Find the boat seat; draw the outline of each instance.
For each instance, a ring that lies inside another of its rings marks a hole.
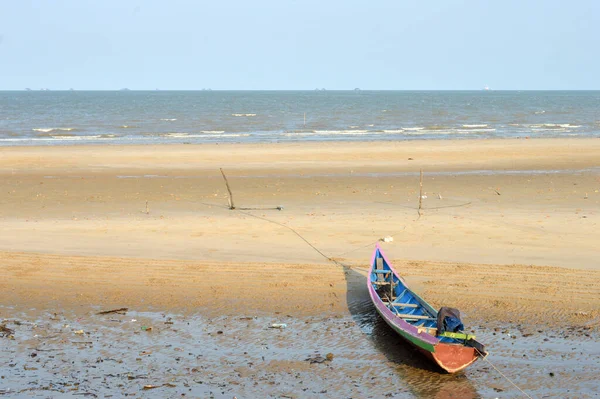
[[[401,314],[396,314],[397,317],[404,319],[424,320],[437,320],[437,318],[429,317],[431,316],[421,315]]]
[[[436,336],[438,331],[437,328],[433,327],[431,327],[417,326],[417,331],[419,334],[423,332]]]
[[[379,273],[383,271],[383,259],[381,258],[377,258],[376,261],[376,267],[374,271],[375,271],[378,283],[379,282],[383,282],[385,281],[385,277],[382,275],[385,273]]]
[[[392,306],[397,307],[413,308],[417,308],[420,306],[416,304],[403,303],[391,302]],[[388,302],[384,302],[384,304],[389,305],[391,304]]]
[[[391,270],[373,270],[374,273],[379,274],[387,274],[391,273]]]
[[[376,285],[390,285],[390,282],[388,281],[373,281],[372,283]],[[397,282],[393,282],[394,286],[395,286],[399,284]]]

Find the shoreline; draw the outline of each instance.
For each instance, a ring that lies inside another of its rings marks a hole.
[[[463,140],[335,142],[214,144],[107,145],[0,147],[0,173],[6,173],[22,167],[32,170],[40,169],[42,160],[46,161],[46,167],[59,160],[66,166],[82,168],[95,173],[116,169],[133,170],[144,168],[155,169],[165,168],[175,171],[203,171],[224,165],[255,171],[266,170],[273,164],[281,171],[296,169],[314,170],[320,168],[357,170],[408,171],[426,167],[428,171],[454,171],[490,168],[511,170],[546,169],[558,170],[579,169],[599,166],[600,140],[585,138],[553,138],[549,139],[501,139]],[[273,162],[267,162],[267,158],[273,158]]]

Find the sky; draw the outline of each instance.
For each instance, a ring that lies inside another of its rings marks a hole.
[[[216,90],[311,90],[315,88],[350,90],[355,88],[379,90],[477,90],[487,86],[495,90],[600,89],[600,0],[427,0],[252,0],[52,0],[0,0],[0,90],[40,89],[65,90],[161,89],[194,90],[205,88]]]

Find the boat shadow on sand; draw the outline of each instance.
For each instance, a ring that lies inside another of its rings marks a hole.
[[[454,398],[469,399],[482,398],[464,373],[450,374],[445,374],[413,347],[398,336],[385,322],[376,311],[371,301],[367,287],[366,268],[363,274],[351,267],[344,265],[343,268],[347,286],[346,298],[349,311],[353,319],[379,352],[385,355],[389,362],[393,364],[393,370],[405,384],[405,388],[418,398],[426,398],[445,399]]]

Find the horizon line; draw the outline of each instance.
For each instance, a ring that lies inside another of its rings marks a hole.
[[[130,91],[141,92],[171,91],[208,92],[212,91],[227,92],[239,91],[252,92],[283,92],[287,91],[308,92],[321,92],[325,91],[338,92],[374,92],[397,91],[412,92],[419,91],[423,92],[434,91],[441,91],[456,92],[460,91],[477,92],[513,92],[536,91],[600,91],[600,89],[532,89],[459,89],[362,89],[358,88],[352,89],[259,89],[214,89],[210,88],[192,89],[131,89],[127,88],[115,89],[91,89],[87,88],[79,89],[72,88],[64,89],[55,89],[43,88],[37,89],[25,88],[23,89],[0,89],[0,92],[61,92],[84,91],[113,92],[126,92]]]

